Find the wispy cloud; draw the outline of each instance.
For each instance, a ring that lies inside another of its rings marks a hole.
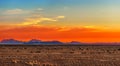
[[[29,11],[27,10],[17,8],[15,9],[7,10],[2,13],[6,15],[2,16],[2,18],[0,18],[1,21],[2,19],[2,22],[6,22],[7,23],[11,21],[10,25],[11,24],[15,25],[20,26],[22,27],[23,26],[38,25],[42,25],[39,23],[43,22],[41,23],[46,22],[56,22],[60,20],[60,19],[64,19],[65,17],[66,16],[57,15],[59,16],[49,17],[48,17],[43,14],[44,10],[43,8],[37,8]],[[17,15],[23,15],[21,16],[17,17],[19,16]]]
[[[40,10],[45,10],[42,8],[37,8],[37,10],[42,11]]]
[[[26,18],[24,22],[18,25],[24,25],[22,26],[29,25],[38,25],[39,23],[47,21],[52,22],[56,22],[60,19],[66,18],[64,17],[66,16],[59,16],[51,18],[41,16],[37,15],[34,15],[34,16],[27,18]]]
[[[24,9],[21,9],[15,8],[17,9],[7,10],[3,13],[6,14],[22,14],[28,12],[23,10]]]
[[[58,16],[55,18],[60,19],[65,18],[65,16]]]

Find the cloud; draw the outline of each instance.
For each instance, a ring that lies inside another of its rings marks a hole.
[[[36,25],[41,22],[46,21],[50,21],[55,22],[56,20],[51,18],[47,18],[41,17],[43,18],[39,17],[41,18],[27,18],[26,21],[21,24],[22,25]]]
[[[58,16],[53,18],[43,17],[38,15],[34,15],[34,16],[27,18],[26,18],[24,22],[18,25],[24,25],[22,26],[29,25],[38,25],[39,23],[47,21],[52,22],[56,22],[60,19],[62,19],[66,17],[64,16]]]
[[[43,10],[45,10],[41,8],[36,9],[40,11]]]
[[[65,18],[65,16],[58,16],[55,18],[60,19]]]
[[[30,14],[35,15],[41,15],[42,14],[44,9],[42,8],[39,8],[32,10]]]
[[[19,8],[16,9],[8,10],[3,13],[6,14],[22,14],[28,12],[21,9],[17,9]]]
[[[38,26],[42,25],[44,21],[44,24],[47,24],[48,21],[49,23],[52,22],[58,22],[60,20],[65,18],[65,16],[61,15],[56,16],[52,17],[48,17],[43,14],[43,10],[45,9],[40,8],[34,9],[30,11],[16,8],[16,9],[7,10],[2,14],[5,14],[4,18],[3,16],[2,19],[0,19],[1,20],[4,20],[4,23],[6,20],[6,24],[7,23],[11,21],[11,24],[18,26],[18,27],[29,26],[35,25]],[[17,16],[20,14],[22,14],[22,16]]]

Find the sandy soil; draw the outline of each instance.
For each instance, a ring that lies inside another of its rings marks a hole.
[[[120,66],[120,46],[88,46],[72,45],[0,45],[0,66]]]

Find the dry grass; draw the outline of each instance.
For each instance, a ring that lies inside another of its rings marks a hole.
[[[45,45],[47,46],[43,45],[10,45],[12,46],[8,45],[1,45],[0,48],[0,66],[120,66],[120,46],[84,46],[76,45],[78,46],[74,45]]]

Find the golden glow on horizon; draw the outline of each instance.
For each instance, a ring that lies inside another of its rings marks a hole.
[[[29,0],[14,0],[10,1],[0,0],[0,40],[5,39],[14,38],[12,39],[25,40],[35,39],[46,40],[53,40],[68,41],[72,41],[91,42],[120,42],[120,0],[58,0],[60,1],[54,0],[35,0],[37,1]]]
[[[90,28],[88,27],[84,28],[86,27],[76,28],[69,28],[65,27],[61,28],[55,27],[48,27],[32,26],[27,26],[25,27],[14,28],[1,30],[0,28],[0,40],[5,39],[9,39],[11,38],[25,41],[28,40],[32,39],[47,40],[57,40],[65,42],[69,41],[73,41],[88,42],[118,42],[120,41],[119,37],[120,39],[120,33],[119,31],[115,32],[117,31],[108,31],[100,29],[98,29],[91,27]]]

